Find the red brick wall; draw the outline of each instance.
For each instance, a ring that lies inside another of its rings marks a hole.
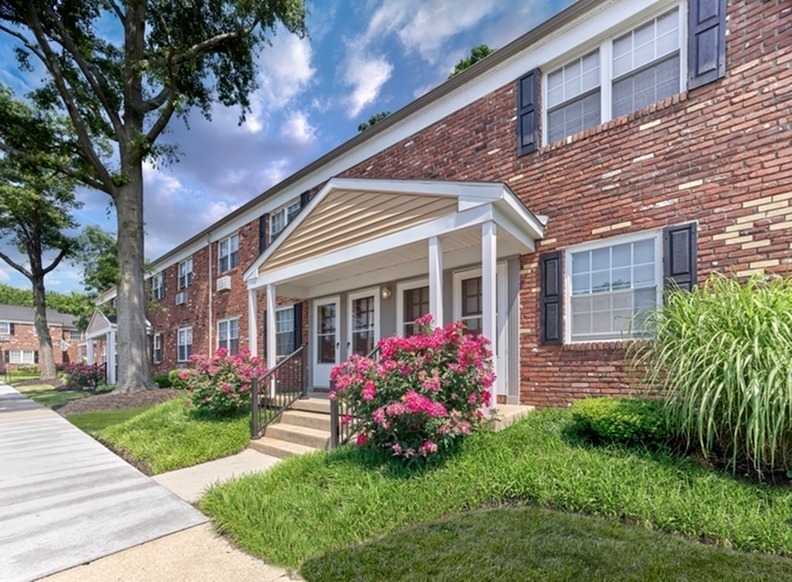
[[[672,98],[521,157],[517,156],[515,117],[516,83],[510,84],[344,173],[349,177],[496,181],[506,183],[534,213],[550,216],[541,252],[587,241],[699,220],[699,279],[715,271],[744,275],[761,267],[776,272],[788,271],[792,238],[792,119],[792,37],[789,33],[790,3],[779,0],[772,2],[731,2],[728,11],[727,71],[724,79]],[[538,343],[538,253],[522,257],[520,343],[521,401],[537,405],[561,405],[581,396],[623,393],[627,387],[620,349],[601,345],[547,346]]]
[[[0,343],[0,370],[16,369],[22,366],[15,364],[5,364],[5,355],[8,350],[28,350],[39,351],[39,342],[35,332],[33,324],[14,323],[14,334],[8,336],[10,341]],[[73,362],[77,360],[77,345],[78,341],[69,339],[69,332],[58,326],[51,326],[49,329],[53,350],[55,365],[70,361]],[[65,340],[69,345],[68,351],[61,351],[61,340]]]

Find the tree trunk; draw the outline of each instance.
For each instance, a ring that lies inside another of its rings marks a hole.
[[[44,282],[44,278],[39,269],[39,273],[33,272],[31,278],[33,293],[34,326],[39,342],[39,352],[38,356],[41,379],[49,382],[54,381],[57,377],[54,358],[52,340],[50,335],[46,311],[46,303]]]
[[[117,391],[128,392],[156,387],[150,372],[148,357],[148,341],[145,312],[147,301],[143,267],[144,261],[143,188],[142,163],[131,160],[122,160],[122,169],[127,182],[118,188],[114,199],[116,208],[118,229],[118,256],[119,278],[116,305],[118,330],[117,345]]]

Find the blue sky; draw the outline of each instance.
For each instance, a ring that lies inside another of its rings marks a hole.
[[[146,256],[154,259],[328,151],[357,134],[357,125],[381,110],[395,111],[444,81],[455,65],[474,46],[484,43],[497,50],[568,5],[573,0],[470,0],[315,0],[309,3],[309,37],[302,40],[281,30],[259,56],[259,89],[252,97],[252,110],[244,124],[238,125],[239,109],[214,107],[211,123],[195,111],[189,115],[189,130],[181,120],[173,120],[162,142],[177,144],[181,152],[180,162],[167,166],[145,165]],[[82,225],[95,224],[109,231],[115,231],[115,216],[107,195],[82,189],[78,195],[85,204],[76,217]],[[10,40],[0,33],[0,81],[20,93],[40,82],[35,72],[23,76],[15,69]],[[81,290],[81,269],[65,263],[46,277],[46,288],[59,291]],[[0,281],[24,289],[29,282],[0,260]]]

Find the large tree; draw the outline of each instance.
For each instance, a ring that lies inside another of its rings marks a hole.
[[[193,0],[189,2],[166,0],[0,0],[0,31],[16,40],[19,66],[30,69],[35,65],[46,72],[46,83],[29,96],[39,108],[64,112],[71,124],[55,152],[38,150],[33,142],[27,150],[0,141],[0,150],[63,171],[86,185],[109,194],[117,213],[119,279],[117,290],[119,391],[155,387],[148,367],[145,311],[143,211],[143,161],[168,153],[154,145],[175,114],[185,114],[195,106],[208,118],[213,102],[241,106],[242,116],[249,107],[249,96],[256,87],[255,56],[279,27],[303,36],[305,12],[303,0]],[[0,140],[4,115],[0,113]],[[13,116],[4,116],[13,128]]]
[[[494,52],[494,50],[489,48],[485,43],[472,48],[469,56],[462,59],[456,64],[453,72],[449,75],[449,79],[455,76],[476,63],[482,60]]]
[[[85,227],[78,239],[79,247],[77,259],[83,268],[83,286],[86,293],[93,298],[102,292],[115,286],[119,280],[117,244],[115,236],[94,225],[90,225]]]
[[[53,381],[56,377],[55,363],[46,310],[45,276],[56,268],[65,257],[74,252],[75,239],[63,233],[76,226],[72,213],[80,204],[75,200],[73,182],[46,170],[41,170],[16,158],[0,158],[0,238],[26,255],[27,265],[0,251],[0,259],[28,278],[32,286],[32,301],[34,313],[34,327],[39,341],[39,365],[42,379]],[[54,253],[54,258],[46,265],[45,255],[48,251]]]

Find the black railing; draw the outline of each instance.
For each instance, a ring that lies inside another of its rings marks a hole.
[[[268,425],[279,419],[281,414],[296,401],[307,397],[306,369],[307,361],[308,345],[304,344],[259,378],[254,378],[251,385],[251,439],[259,439]]]
[[[338,399],[335,398],[331,400],[330,413],[331,411],[331,448],[335,448],[349,442],[351,438],[357,434],[363,419],[357,416],[353,408],[345,402],[339,403]],[[380,349],[377,345],[366,357],[375,361],[379,361],[379,355]]]

